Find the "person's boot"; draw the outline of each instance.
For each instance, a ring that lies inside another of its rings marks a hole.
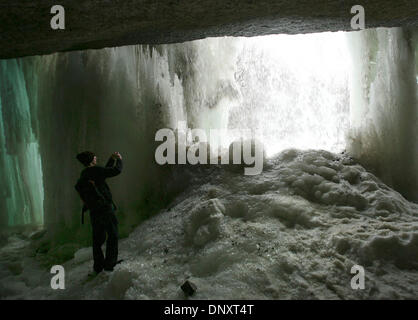
[[[114,266],[118,264],[119,264],[125,260],[122,259],[120,260],[118,260],[113,267],[105,267],[104,270],[110,272],[114,271]]]
[[[99,275],[102,271],[99,271],[99,272],[92,270],[94,271],[92,271],[88,273],[88,278],[93,278]]]

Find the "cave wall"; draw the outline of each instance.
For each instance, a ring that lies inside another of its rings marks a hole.
[[[139,44],[153,44],[176,43],[209,37],[230,36],[252,36],[279,33],[296,34],[328,31],[351,30],[351,7],[360,3],[354,0],[159,0],[127,0],[119,1],[97,0],[62,0],[58,3],[65,8],[66,30],[51,30],[50,21],[53,16],[50,12],[55,2],[48,0],[41,0],[36,2],[24,1],[0,0],[0,59],[32,55],[47,54],[60,51],[77,50]],[[367,28],[384,27],[418,27],[418,7],[414,1],[369,0],[361,4],[365,7]]]

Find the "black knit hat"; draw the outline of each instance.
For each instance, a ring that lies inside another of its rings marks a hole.
[[[95,156],[96,155],[92,152],[88,151],[84,151],[84,152],[78,154],[76,157],[84,166],[89,166],[90,164],[93,160]]]

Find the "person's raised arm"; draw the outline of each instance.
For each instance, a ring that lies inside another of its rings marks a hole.
[[[105,166],[106,168],[111,167],[113,167],[115,162],[115,159],[113,158],[113,154],[109,159]]]
[[[101,174],[104,178],[113,177],[119,175],[122,171],[122,159],[121,155],[117,152],[115,152],[111,157],[107,163],[105,168],[101,168],[100,171],[100,176]],[[116,164],[114,167],[114,162],[116,159]]]

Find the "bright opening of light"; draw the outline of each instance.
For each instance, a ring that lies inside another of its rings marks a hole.
[[[249,38],[239,38],[240,52],[238,56],[235,80],[240,92],[240,102],[229,111],[228,128],[250,128],[258,132],[257,137],[263,142],[267,156],[271,156],[280,151],[288,148],[309,149],[323,149],[334,152],[341,152],[345,147],[345,135],[349,122],[349,59],[345,33],[340,32],[302,35],[277,35]]]

